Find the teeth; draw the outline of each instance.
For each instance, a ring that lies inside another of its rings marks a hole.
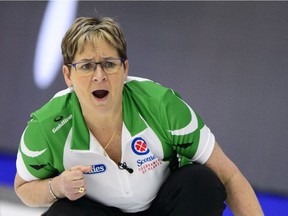
[[[106,97],[104,96],[108,95],[109,92],[106,90],[95,90],[97,91],[93,91],[93,95],[98,98],[100,99]]]

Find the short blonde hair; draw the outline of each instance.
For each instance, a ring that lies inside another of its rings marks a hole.
[[[83,49],[85,42],[90,41],[95,42],[99,39],[105,39],[110,45],[116,49],[118,53],[120,58],[127,59],[126,42],[124,35],[118,23],[115,22],[112,18],[106,17],[100,19],[89,17],[78,17],[73,23],[64,36],[62,40],[61,46],[64,65],[70,64],[73,60],[75,55],[79,50],[80,53]]]

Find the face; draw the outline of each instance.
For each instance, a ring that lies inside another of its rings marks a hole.
[[[126,60],[119,68],[118,72],[111,74],[106,74],[106,72],[102,70],[101,66],[98,63],[96,70],[92,75],[88,76],[84,76],[78,72],[74,67],[71,67],[70,72],[67,66],[63,66],[63,72],[66,83],[68,87],[73,86],[75,92],[79,100],[84,116],[89,114],[89,113],[97,111],[103,114],[107,112],[119,111],[122,106],[122,92],[123,86],[128,74],[128,60]],[[119,58],[117,50],[106,42],[105,40],[99,39],[96,44],[90,42],[86,42],[84,46],[83,52],[77,53],[74,58],[73,63],[86,61],[99,62],[104,60],[108,58]]]

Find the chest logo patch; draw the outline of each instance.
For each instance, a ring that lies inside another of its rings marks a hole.
[[[150,151],[145,140],[140,137],[135,138],[132,142],[132,143],[131,147],[133,152],[138,155],[145,155],[149,153]]]

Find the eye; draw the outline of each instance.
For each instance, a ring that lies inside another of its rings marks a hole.
[[[80,66],[80,69],[83,71],[92,71],[93,70],[94,71],[96,64],[92,62],[88,62],[90,63],[85,63]]]
[[[102,68],[109,69],[114,68],[116,65],[116,63],[112,61],[103,61],[101,64]]]

